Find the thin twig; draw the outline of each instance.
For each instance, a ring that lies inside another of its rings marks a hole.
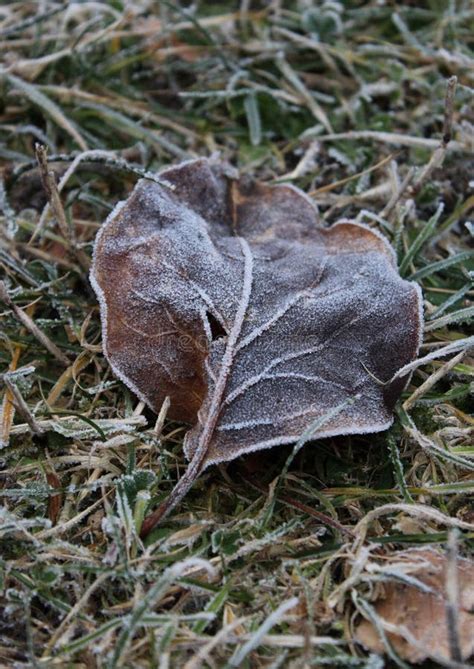
[[[451,141],[454,104],[454,99],[457,83],[457,77],[453,76],[448,80],[447,85],[445,101],[444,114],[443,133],[440,145],[436,149],[416,180],[411,190],[412,197],[416,196],[427,182],[436,168],[441,167],[444,161],[448,147],[448,145]]]
[[[54,173],[49,167],[47,157],[47,147],[38,143],[35,146],[35,151],[40,173],[42,184],[51,208],[59,226],[61,232],[65,240],[68,241],[70,236],[69,228],[56,183]],[[37,226],[30,240],[30,244],[34,241],[40,231],[40,226]]]
[[[13,397],[13,402],[15,407],[18,412],[24,419],[31,429],[34,434],[38,435],[42,434],[42,429],[34,417],[15,383],[5,374],[3,377],[3,381],[6,387]]]
[[[390,161],[394,158],[394,154],[390,154],[378,162],[374,165],[355,174],[345,178],[321,187],[311,191],[309,195],[313,197],[323,193],[329,192],[355,179],[359,178],[364,175],[369,174],[379,169],[384,166]]]
[[[47,148],[38,143],[34,146],[40,173],[42,183],[48,199],[49,205],[57,222],[68,249],[77,259],[82,269],[87,273],[89,270],[89,259],[83,250],[78,247],[73,231],[67,221],[54,173],[49,167],[47,157]],[[40,220],[29,242],[30,246],[43,228],[46,218],[46,214],[40,217]]]
[[[452,128],[454,109],[454,102],[457,85],[457,76],[452,76],[447,83],[445,102],[443,133],[442,142],[445,147],[448,145],[452,137]]]

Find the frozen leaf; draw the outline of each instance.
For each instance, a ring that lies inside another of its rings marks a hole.
[[[400,368],[415,358],[419,347],[421,327],[421,295],[416,285],[399,278],[393,251],[383,237],[367,227],[344,220],[328,229],[320,227],[314,205],[301,191],[286,185],[272,187],[238,176],[226,165],[199,159],[162,171],[161,182],[141,180],[127,201],[118,205],[97,237],[91,278],[101,305],[104,349],[114,372],[157,412],[167,395],[171,398],[169,417],[194,424],[185,439],[185,453],[192,461],[180,494],[206,465],[232,459],[246,452],[295,441],[314,421],[334,412],[315,433],[314,437],[382,431],[391,425],[393,407],[407,379],[389,381]],[[334,409],[356,395],[359,399],[335,414]]]
[[[448,627],[447,565],[448,561],[444,555],[431,549],[414,549],[393,554],[391,558],[393,577],[397,572],[404,575],[406,580],[384,582],[383,594],[373,605],[377,616],[391,645],[401,658],[414,662],[421,662],[429,658],[450,661],[452,657]],[[456,574],[459,597],[457,616],[457,642],[462,659],[465,660],[474,653],[474,563],[470,560],[458,558],[456,562]],[[372,622],[364,619],[356,629],[356,639],[367,648],[378,653],[384,653],[385,647]]]

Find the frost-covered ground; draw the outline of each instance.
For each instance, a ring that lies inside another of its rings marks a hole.
[[[467,345],[457,343],[472,334],[474,166],[474,11],[470,2],[255,2],[5,2],[0,5],[0,36],[2,104],[0,110],[0,256],[2,288],[0,353],[2,362],[0,575],[0,667],[258,667],[380,667],[400,664],[396,654],[385,660],[350,641],[362,615],[373,615],[376,597],[387,572],[379,569],[399,549],[428,545],[443,551],[449,536],[462,555],[471,557],[474,544],[472,384],[474,369]],[[325,226],[344,216],[362,221],[387,237],[396,250],[401,274],[421,285],[424,299],[425,331],[420,356],[450,345],[450,355],[419,366],[397,406],[395,423],[387,433],[329,438],[305,445],[286,469],[292,446],[282,446],[207,469],[182,504],[142,543],[138,537],[144,515],[167,496],[186,466],[182,445],[186,427],[150,412],[112,373],[102,354],[98,304],[87,277],[95,233],[115,205],[126,197],[140,176],[151,175],[171,163],[217,153],[241,170],[271,184],[282,180],[302,188],[316,202]],[[35,142],[45,145],[63,202],[50,211],[36,164]],[[445,101],[449,78],[458,77],[452,105]]]

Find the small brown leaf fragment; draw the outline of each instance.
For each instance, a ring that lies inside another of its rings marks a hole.
[[[2,400],[2,404],[0,408],[0,449],[6,447],[9,443],[10,431],[12,427],[15,414],[14,396],[12,392],[6,387]],[[20,346],[16,346],[14,350],[11,362],[9,366],[9,371],[15,371],[17,367],[20,356],[22,350]]]
[[[63,503],[63,496],[62,492],[49,494],[48,503],[48,516],[54,526],[57,522]],[[46,477],[47,482],[53,489],[61,489],[61,483],[59,478],[55,472],[47,472]]]
[[[386,630],[387,639],[401,658],[416,663],[429,659],[440,659],[448,662],[453,659],[451,654],[447,616],[448,606],[446,591],[447,571],[448,564],[446,556],[437,551],[429,549],[415,549],[394,553],[390,559],[408,575],[420,583],[419,587],[395,580],[384,583],[384,594],[372,605],[382,625],[387,624],[391,626],[391,631]],[[468,559],[458,558],[456,563],[459,594],[459,604],[457,613],[458,637],[460,652],[463,660],[468,659],[474,652],[474,562]],[[366,648],[378,653],[384,653],[385,647],[371,621],[363,620],[357,625],[355,637]]]
[[[91,279],[101,305],[104,351],[117,375],[157,412],[168,395],[171,400],[168,417],[193,424],[183,447],[192,464],[166,513],[205,467],[255,450],[296,441],[312,423],[351,398],[360,398],[325,422],[313,436],[374,432],[391,426],[393,407],[407,379],[390,380],[397,371],[416,357],[422,328],[421,295],[417,286],[400,278],[392,249],[382,236],[367,227],[345,220],[327,229],[319,226],[316,207],[304,193],[288,185],[272,187],[237,175],[229,166],[201,159],[165,170],[160,176],[164,184],[141,180],[127,201],[118,205],[97,236]]]

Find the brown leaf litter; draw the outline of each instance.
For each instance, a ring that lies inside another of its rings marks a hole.
[[[452,641],[449,628],[448,561],[445,555],[433,549],[412,549],[395,553],[390,557],[393,566],[410,578],[412,583],[394,579],[383,584],[383,592],[373,605],[383,627],[388,640],[393,648],[401,658],[417,663],[429,659],[440,659],[449,663],[452,659]],[[474,564],[471,560],[456,558],[456,573],[459,595],[457,617],[457,643],[460,654],[459,660],[467,660],[474,652]],[[385,647],[373,623],[368,620],[361,620],[356,629],[356,639],[368,649],[378,653],[384,653]]]

